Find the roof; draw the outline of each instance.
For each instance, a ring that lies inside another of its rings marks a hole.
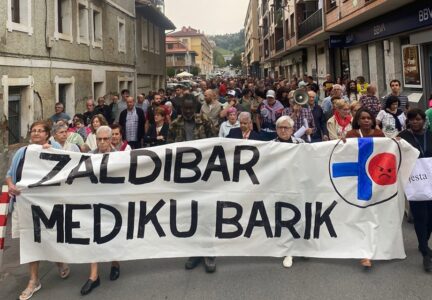
[[[171,33],[167,36],[177,37],[192,36],[204,36],[204,32],[199,32],[201,31],[196,29],[189,27],[191,26],[187,27],[183,26],[181,30]]]
[[[141,16],[162,28],[166,30],[175,30],[176,28],[172,21],[167,18],[163,13],[150,2],[145,0],[135,0],[135,4],[136,10]]]

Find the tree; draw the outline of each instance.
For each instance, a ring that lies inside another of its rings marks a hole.
[[[201,71],[199,67],[195,66],[194,66],[190,68],[190,73],[194,75],[194,76],[198,76],[199,75]]]
[[[167,69],[167,76],[170,77],[174,77],[176,72],[175,68],[169,67]]]
[[[218,66],[220,67],[222,67],[226,66],[226,63],[223,56],[222,55],[218,50],[214,49],[213,52],[213,64]]]
[[[230,62],[233,67],[240,67],[242,66],[241,55],[239,52],[235,52],[233,57],[232,58]]]

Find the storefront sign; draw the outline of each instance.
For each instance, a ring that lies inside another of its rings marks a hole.
[[[421,73],[421,67],[419,55],[419,50],[417,45],[403,45],[402,48],[403,75],[403,81],[404,87],[418,88],[422,88]]]
[[[394,11],[382,16],[380,16],[349,31],[347,35],[331,36],[329,40],[330,48],[340,48],[349,47],[394,35],[400,33],[432,25],[432,1],[422,0],[402,7]]]

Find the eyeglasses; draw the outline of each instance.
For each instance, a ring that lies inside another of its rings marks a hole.
[[[107,137],[103,137],[105,138],[96,138],[98,142],[99,141],[108,141],[111,139]]]
[[[38,134],[46,132],[46,130],[36,130],[34,129],[29,132],[32,134],[36,134],[37,133]]]
[[[288,130],[292,129],[292,127],[284,126],[281,126],[277,127],[277,129],[284,130]]]

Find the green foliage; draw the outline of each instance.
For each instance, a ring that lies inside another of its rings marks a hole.
[[[242,65],[241,56],[240,52],[235,52],[233,57],[230,62],[233,67],[241,67]]]
[[[222,67],[226,66],[226,63],[223,57],[223,55],[219,50],[217,47],[213,52],[213,61],[214,65],[217,65],[218,67]]]
[[[198,76],[201,72],[200,68],[196,66],[190,68],[190,73],[194,75],[194,76]]]
[[[221,55],[228,55],[232,54],[232,52],[228,50],[218,47],[217,47],[213,50],[217,50]]]
[[[175,69],[171,67],[167,67],[167,76],[172,77],[176,76],[175,75]]]
[[[245,51],[244,50],[244,28],[237,33],[220,35],[208,36],[209,39],[215,41],[217,47],[227,50],[230,52],[234,52],[234,50],[241,52]],[[229,54],[227,53],[221,53],[224,54]]]

